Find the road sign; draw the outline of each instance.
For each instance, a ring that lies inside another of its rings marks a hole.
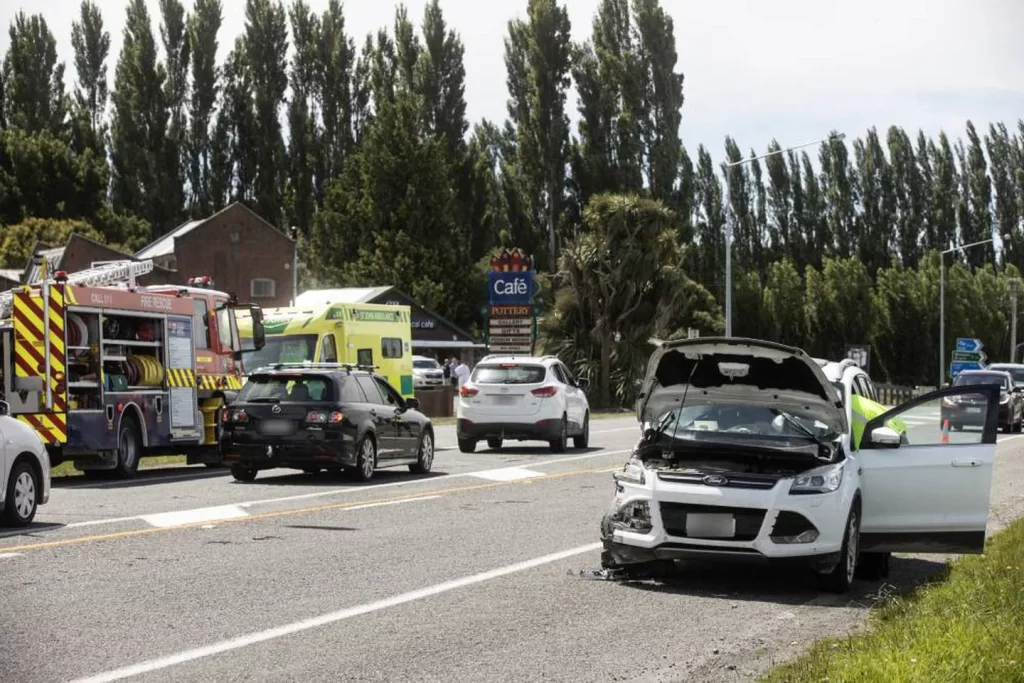
[[[492,305],[505,304],[529,304],[533,298],[533,271],[522,271],[518,272],[489,272],[489,300]]]
[[[520,318],[496,318],[489,320],[489,327],[532,327],[532,318],[526,317]]]
[[[987,360],[986,354],[983,352],[968,352],[954,351],[952,358],[953,361],[974,362],[984,364]]]
[[[982,363],[974,361],[953,361],[950,365],[950,376],[954,378],[963,371],[974,370],[982,370],[986,367]]]
[[[488,346],[489,353],[504,353],[522,355],[530,355],[532,351],[530,346],[514,345],[498,345],[492,344]]]
[[[980,339],[972,338],[957,338],[955,350],[958,352],[978,352],[982,350],[982,343]]]

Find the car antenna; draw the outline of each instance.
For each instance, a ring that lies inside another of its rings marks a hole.
[[[693,376],[697,367],[702,360],[702,356],[698,354],[698,358],[695,361],[688,376],[686,385],[678,409],[678,411],[673,428],[670,444],[674,443],[681,419],[681,414],[687,397],[688,391],[692,381]],[[664,454],[664,459],[669,460],[674,459],[674,450],[670,449]]]

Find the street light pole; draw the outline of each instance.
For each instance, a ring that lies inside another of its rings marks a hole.
[[[1020,282],[1020,278],[1010,278],[1013,287],[1012,298],[1011,321],[1010,363],[1016,363],[1017,317],[1017,308],[1018,304],[1017,289]]]
[[[725,312],[725,337],[732,337],[732,279],[731,248],[733,235],[732,222],[726,222],[726,250],[725,267],[726,271]],[[754,161],[763,159],[774,155],[786,153],[802,148],[827,142],[840,141],[845,138],[845,133],[839,133],[824,139],[770,152],[757,157],[744,158],[737,161],[724,164],[723,168],[727,169]],[[726,180],[728,187],[728,176]]]
[[[943,386],[946,373],[945,358],[945,335],[944,312],[944,259],[946,254],[965,250],[972,247],[994,243],[997,238],[994,237],[989,239],[976,242],[945,250],[940,253],[940,319],[939,362],[938,389]],[[1009,240],[1009,235],[1002,235],[1000,240],[1005,241]]]

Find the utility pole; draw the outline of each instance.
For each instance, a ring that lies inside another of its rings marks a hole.
[[[1010,360],[1011,364],[1016,362],[1017,330],[1018,289],[1018,286],[1020,282],[1020,278],[1011,278],[1012,288],[1011,321]]]
[[[733,236],[733,228],[732,221],[727,221],[725,238],[726,242],[725,277],[726,281],[725,302],[725,337],[732,337],[732,274],[731,251]],[[802,148],[827,142],[842,141],[845,137],[845,133],[838,133],[824,139],[770,152],[756,157],[744,158],[734,162],[723,164],[723,169],[727,169],[754,161],[764,159],[770,156],[787,153]],[[726,185],[728,188],[728,176],[726,176]]]

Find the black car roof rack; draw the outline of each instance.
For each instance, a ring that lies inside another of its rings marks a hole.
[[[265,367],[273,370],[290,369],[332,369],[359,370],[372,372],[381,367],[376,365],[352,363],[338,363],[318,362],[304,361],[302,362],[276,363]]]

